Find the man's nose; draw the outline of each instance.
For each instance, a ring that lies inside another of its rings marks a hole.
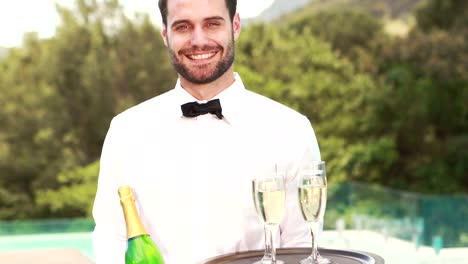
[[[207,44],[207,37],[205,33],[201,27],[195,27],[193,31],[192,30],[191,42],[192,46],[195,46],[202,47]]]

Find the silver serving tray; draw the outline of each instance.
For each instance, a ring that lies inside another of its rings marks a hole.
[[[385,264],[384,259],[377,255],[370,253],[359,251],[340,250],[319,248],[319,251],[322,256],[328,258],[337,264]],[[201,263],[206,264],[250,264],[261,259],[265,251],[246,251],[236,253],[228,254],[209,259]],[[282,248],[277,250],[277,259],[284,261],[287,264],[298,264],[299,261],[309,256],[311,252],[311,248]]]

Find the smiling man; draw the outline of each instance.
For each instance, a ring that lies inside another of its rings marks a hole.
[[[199,263],[205,259],[224,254],[248,250],[264,249],[263,225],[256,214],[252,196],[252,179],[262,175],[273,175],[276,167],[285,173],[287,187],[286,206],[276,238],[276,244],[281,247],[310,246],[310,235],[298,208],[296,174],[302,162],[312,160],[320,160],[318,144],[310,122],[306,117],[289,108],[246,89],[240,77],[233,69],[235,54],[234,46],[241,30],[240,18],[236,11],[236,1],[224,0],[160,0],[159,5],[163,21],[162,36],[167,47],[170,59],[179,77],[174,89],[131,108],[116,116],[112,121],[103,147],[98,185],[93,211],[96,226],[93,234],[95,252],[97,264],[110,263],[116,264],[123,263],[126,246],[126,229],[117,191],[120,185],[129,184],[135,193],[141,218],[149,233],[160,249],[167,263]]]
[[[235,1],[168,1],[160,1],[160,6],[164,23],[162,32],[163,38],[168,49],[172,64],[179,74],[181,86],[193,96],[199,100],[207,100],[212,98],[234,83],[234,76],[232,66],[235,54],[234,41],[238,38],[241,28],[239,15],[235,13]]]

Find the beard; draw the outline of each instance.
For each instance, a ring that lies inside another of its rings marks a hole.
[[[170,44],[168,49],[171,62],[174,68],[183,78],[192,83],[197,84],[206,84],[214,81],[223,75],[232,65],[234,61],[235,55],[234,41],[232,36],[229,42],[224,51],[224,57],[222,57],[220,61],[218,61],[214,67],[209,64],[199,65],[194,66],[190,68],[179,60],[174,50],[170,48]],[[208,52],[215,50],[220,50],[219,47],[212,47],[206,46],[200,50]]]

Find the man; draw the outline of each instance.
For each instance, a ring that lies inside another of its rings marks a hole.
[[[305,160],[320,160],[318,145],[312,127],[306,117],[280,104],[245,89],[240,76],[233,71],[234,46],[241,29],[240,19],[236,11],[236,0],[160,0],[159,5],[163,19],[162,37],[168,49],[171,61],[179,77],[174,89],[131,108],[115,117],[112,121],[103,148],[98,186],[93,211],[96,225],[93,237],[97,264],[109,263],[116,264],[123,263],[126,246],[126,229],[117,191],[120,185],[129,184],[135,192],[141,218],[149,233],[160,249],[167,263],[195,263],[218,255],[247,250],[264,249],[263,225],[256,215],[252,198],[252,179],[259,175],[273,173],[275,166],[287,174],[287,205],[276,240],[279,247],[310,246],[310,235],[300,213],[297,198],[296,175],[301,162]],[[197,103],[206,104],[207,109],[199,111]]]

